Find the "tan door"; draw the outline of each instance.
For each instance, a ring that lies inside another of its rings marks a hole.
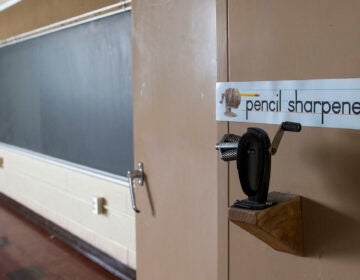
[[[133,72],[135,161],[143,161],[146,178],[144,187],[136,187],[137,206],[141,212],[136,215],[137,259],[137,278],[141,280],[201,280],[218,279],[217,233],[217,162],[214,148],[217,138],[217,129],[215,118],[214,91],[216,79],[216,66],[215,1],[202,0],[198,1],[162,1],[158,0],[144,1],[133,1]]]
[[[360,179],[359,165],[360,151],[360,132],[354,130],[307,128],[299,134],[286,134],[277,153],[273,160],[270,190],[295,193],[306,197],[303,206],[303,220],[306,257],[299,257],[274,251],[270,247],[233,224],[230,224],[229,244],[230,252],[230,280],[245,279],[307,279],[358,279],[360,272],[360,225],[359,189]],[[335,0],[279,0],[275,1],[263,0],[228,0],[229,70],[229,81],[236,81],[307,79],[328,78],[360,78],[360,1],[356,0],[339,1]],[[243,196],[237,176],[235,164],[230,164],[230,203]],[[230,133],[242,134],[250,124],[230,124]],[[277,127],[272,125],[256,125],[265,129],[273,138]]]

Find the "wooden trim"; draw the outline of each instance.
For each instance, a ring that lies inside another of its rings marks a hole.
[[[218,251],[218,279],[229,280],[229,223],[227,218],[229,202],[229,164],[218,159],[217,166],[218,191],[217,195],[218,207]],[[217,82],[223,82],[228,81],[228,28],[227,24],[228,20],[228,0],[216,0],[216,31],[217,37],[216,41],[217,45]],[[229,133],[229,127],[228,122],[217,122],[217,139],[221,139],[225,133]]]
[[[99,19],[119,13],[124,12],[131,10],[131,0],[125,0],[118,3],[111,5],[77,16],[70,18],[48,25],[23,33],[1,40],[0,41],[0,47],[3,47],[21,42],[27,40],[35,38],[51,33],[82,24],[87,22],[92,21]]]
[[[136,271],[118,260],[83,240],[61,227],[36,213],[32,210],[19,203],[11,198],[0,192],[0,203],[9,209],[19,214],[27,220],[36,225],[42,228],[51,234],[55,236],[77,251],[119,278],[125,280],[132,280],[136,279]]]
[[[229,82],[229,78],[228,47],[228,0],[217,0],[216,4],[216,22],[217,44],[217,82]]]

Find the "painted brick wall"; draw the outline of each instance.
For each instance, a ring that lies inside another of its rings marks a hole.
[[[134,268],[136,267],[135,238],[135,218],[131,208],[129,192],[127,185],[90,175],[70,168],[29,156],[23,152],[10,149],[5,146],[0,145],[0,155],[4,160],[3,168],[0,168],[0,191],[76,235],[106,252],[126,264]],[[104,197],[107,201],[108,213],[104,215],[94,215],[91,210],[91,199],[94,195]]]

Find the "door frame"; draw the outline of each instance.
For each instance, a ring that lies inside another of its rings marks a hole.
[[[218,262],[219,266],[218,271],[218,279],[221,280],[229,279],[229,223],[228,218],[229,196],[229,163],[222,161],[218,159],[217,177],[218,179],[218,227],[219,234],[218,239]],[[217,40],[216,38],[217,46],[217,82],[229,82],[228,41],[228,0],[216,0],[216,32]],[[218,139],[220,139],[224,134],[229,133],[229,122],[217,122],[217,129]]]

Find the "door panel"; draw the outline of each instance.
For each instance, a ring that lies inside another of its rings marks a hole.
[[[198,1],[165,1],[153,0],[151,1],[134,1],[133,5],[134,131],[135,159],[143,162],[146,176],[145,187],[136,187],[137,205],[141,212],[136,215],[137,257],[137,276],[139,280],[217,279],[218,260],[217,255],[217,161],[214,146],[218,137],[215,116],[214,88],[216,80],[216,64],[215,1],[202,0]]]
[[[270,191],[279,191],[300,194],[306,198],[303,203],[303,220],[306,257],[300,257],[278,252],[230,222],[230,279],[330,279],[357,279],[360,269],[360,244],[357,239],[360,234],[360,210],[358,203],[360,197],[358,160],[360,156],[360,132],[355,130],[312,128],[306,127],[300,134],[285,134],[277,154],[273,157]],[[229,81],[309,79],[324,78],[360,78],[360,19],[359,14],[360,2],[356,0],[339,1],[333,0],[306,1],[284,0],[273,1],[263,0],[229,0]],[[230,189],[230,203],[243,197],[235,164],[231,162],[229,179]],[[230,133],[243,134],[251,124],[238,124],[230,123]],[[278,126],[255,124],[267,131],[272,140]]]

